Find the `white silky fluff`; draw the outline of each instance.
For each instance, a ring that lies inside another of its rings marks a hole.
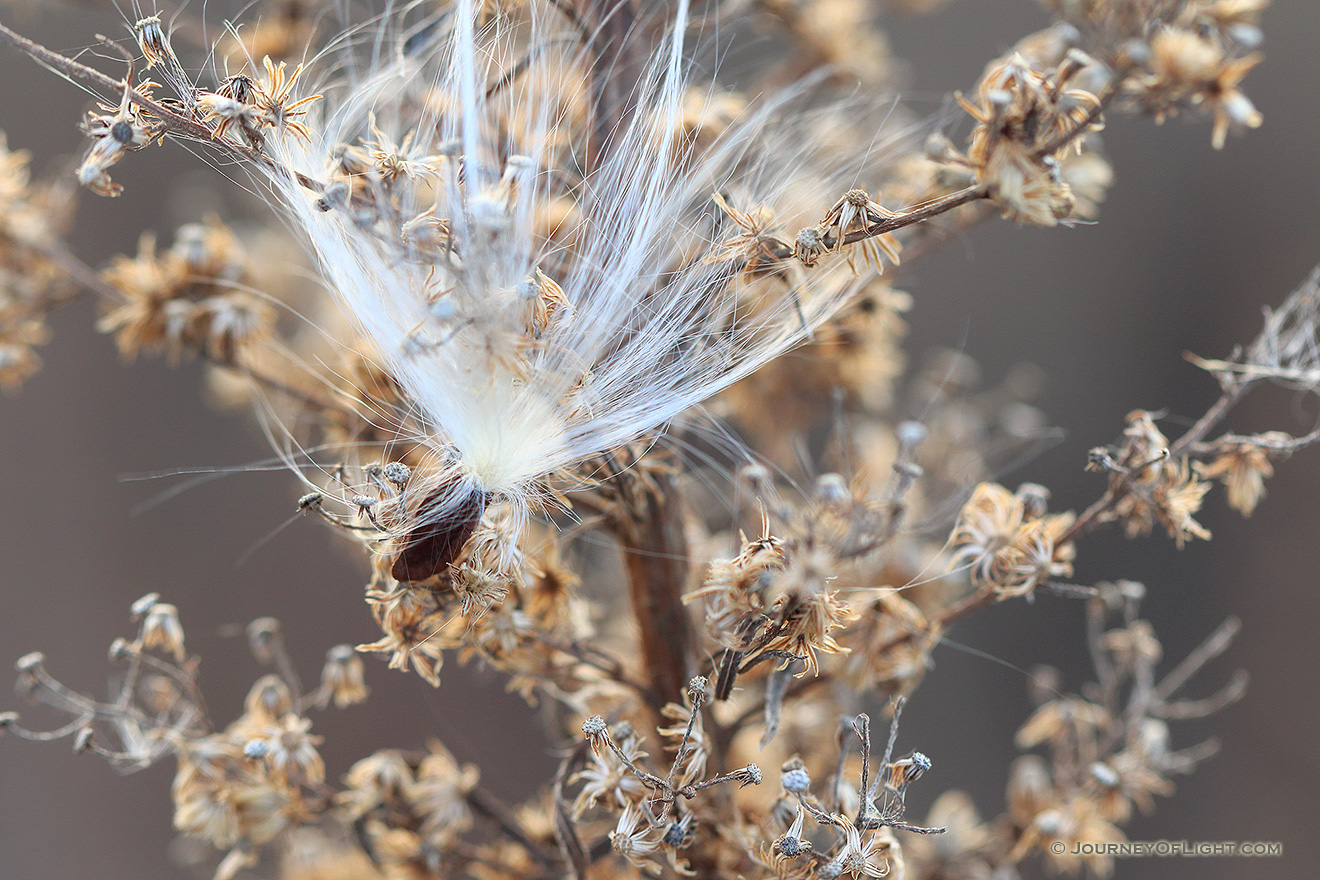
[[[324,180],[339,145],[373,139],[372,124],[397,145],[411,132],[410,156],[436,158],[437,175],[396,182],[404,207],[398,217],[361,216],[350,206],[321,211],[308,191],[278,174],[271,179],[282,203],[312,247],[324,280],[415,404],[413,416],[454,488],[452,498],[428,507],[427,517],[455,510],[475,490],[520,507],[537,479],[654,431],[790,348],[835,311],[848,292],[848,284],[808,287],[772,302],[748,303],[726,267],[702,263],[711,244],[740,231],[729,224],[717,230],[713,191],[740,192],[771,203],[792,163],[809,161],[811,146],[783,139],[782,105],[771,100],[733,125],[714,148],[685,157],[675,135],[689,78],[683,36],[688,27],[686,0],[636,90],[647,109],[615,133],[615,144],[576,197],[582,218],[566,273],[557,275],[572,312],[552,322],[536,345],[522,347],[522,364],[511,363],[512,345],[528,323],[527,280],[555,264],[556,252],[531,232],[535,208],[549,198],[547,158],[567,133],[556,94],[563,81],[533,64],[488,100],[487,89],[528,50],[567,53],[563,21],[546,10],[515,34],[497,22],[478,29],[472,0],[462,0],[420,40],[378,40],[371,63],[344,64],[309,113],[310,145],[289,134],[271,138],[270,148],[283,164]],[[456,259],[432,261],[404,244],[402,226],[427,209],[450,221]],[[444,107],[421,100],[432,89],[458,98]],[[495,119],[517,121],[497,136]],[[774,137],[773,162],[760,155]]]

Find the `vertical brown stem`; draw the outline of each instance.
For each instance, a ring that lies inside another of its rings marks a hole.
[[[628,505],[630,515],[614,524],[623,551],[631,601],[638,628],[646,679],[657,706],[670,702],[682,703],[682,694],[693,672],[690,666],[692,636],[689,621],[682,597],[689,573],[688,548],[684,532],[681,500],[674,477],[668,474],[655,474],[648,488],[633,482],[637,494]]]
[[[595,169],[609,148],[609,141],[622,129],[632,110],[633,91],[639,84],[644,61],[639,55],[636,35],[637,17],[634,0],[580,0],[581,18],[591,30],[591,52],[594,57],[591,75],[593,118],[587,149],[587,171]]]

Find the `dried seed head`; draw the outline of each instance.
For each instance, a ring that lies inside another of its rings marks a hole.
[[[390,462],[384,466],[383,471],[384,477],[396,486],[401,489],[406,486],[411,476],[411,470],[407,465],[400,462]]]
[[[811,843],[793,836],[785,835],[775,841],[774,845],[776,852],[790,859],[811,851]]]
[[[931,768],[932,764],[929,758],[922,753],[914,751],[911,755],[893,763],[890,767],[890,776],[888,785],[895,790],[901,792],[910,784],[918,779]]]
[[[160,594],[153,592],[146,595],[133,602],[130,608],[131,619],[136,620],[146,614],[160,599]]]
[[[276,675],[265,675],[258,679],[249,690],[244,706],[246,716],[257,724],[272,724],[294,710],[293,695],[288,685]]]
[[[1101,761],[1097,761],[1092,763],[1089,769],[1091,777],[1101,785],[1107,788],[1113,788],[1119,785],[1120,779],[1117,772],[1108,764]]]
[[[784,790],[792,794],[809,794],[811,783],[811,776],[799,759],[792,767],[786,764],[781,776],[781,784]]]
[[[686,847],[692,840],[694,817],[692,813],[687,813],[680,819],[671,823],[667,828],[662,839],[664,844],[673,848],[677,849]]]
[[[245,758],[255,761],[259,760],[263,760],[270,754],[271,750],[269,743],[265,740],[261,739],[253,739],[243,745],[243,754]]]
[[[833,509],[844,509],[852,500],[852,494],[848,487],[847,483],[842,476],[836,473],[827,473],[819,476],[816,481],[814,495],[816,500],[825,507]]]
[[[167,603],[156,602],[152,604],[143,619],[139,640],[143,648],[160,648],[171,653],[177,662],[182,663],[187,657],[184,645],[184,635],[176,607]]]
[[[803,265],[814,266],[827,250],[825,246],[823,233],[816,226],[802,228],[797,234],[794,241],[794,255]]]
[[[749,785],[760,785],[763,780],[763,775],[758,765],[754,763],[749,763],[746,767],[731,774],[732,777],[740,781],[742,787]]]
[[[125,121],[120,120],[112,124],[109,131],[111,138],[127,147],[133,144],[134,140],[134,130],[131,124]]]
[[[339,709],[364,701],[370,692],[364,682],[364,666],[360,654],[348,645],[338,645],[328,650],[322,672],[321,685],[326,698],[332,699]]]
[[[282,644],[279,621],[272,617],[263,617],[254,620],[248,624],[246,631],[249,648],[257,660],[266,666],[273,662]]]
[[[45,657],[43,653],[39,652],[31,652],[19,658],[15,665],[15,669],[21,673],[31,673],[39,669],[44,665]]]
[[[140,49],[148,62],[148,69],[159,68],[162,77],[187,108],[192,108],[196,102],[196,89],[177,58],[163,29],[161,20],[157,15],[138,20],[133,29]]]

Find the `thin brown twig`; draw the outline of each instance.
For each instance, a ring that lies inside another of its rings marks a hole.
[[[1169,446],[1170,457],[1175,459],[1190,451],[1214,428],[1254,385],[1256,380],[1247,379],[1227,388],[1205,414],[1180,437]]]
[[[513,812],[499,798],[480,786],[476,786],[465,794],[465,799],[474,812],[490,820],[519,844],[534,858],[544,866],[556,868],[560,867],[562,861],[558,852],[550,850],[525,834]]]
[[[1280,455],[1287,455],[1300,449],[1320,443],[1320,427],[1304,435],[1294,436],[1286,435],[1282,438],[1274,438],[1267,435],[1245,435],[1233,433],[1225,433],[1211,441],[1192,444],[1186,452],[1195,455],[1211,455],[1231,446],[1250,445]]]
[[[1211,660],[1225,652],[1241,628],[1241,620],[1236,617],[1229,617],[1203,642],[1160,681],[1154,690],[1154,696],[1159,701],[1167,700]]]

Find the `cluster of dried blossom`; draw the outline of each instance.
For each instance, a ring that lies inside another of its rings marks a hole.
[[[1237,510],[1250,515],[1276,462],[1320,435],[1215,433],[1233,405],[1261,382],[1320,389],[1320,273],[1268,316],[1259,338],[1224,360],[1202,361],[1224,392],[1202,419],[1171,443],[1148,411],[1133,412],[1117,443],[1093,449],[1088,466],[1108,476],[1102,497],[1081,514],[1051,511],[1044,486],[988,483],[990,448],[1039,429],[1024,381],[981,392],[966,358],[950,356],[915,375],[923,421],[893,417],[908,296],[882,270],[993,213],[1043,227],[1092,217],[1112,179],[1097,133],[1114,111],[1210,117],[1213,144],[1262,120],[1238,85],[1258,59],[1260,0],[1049,0],[1058,23],[1021,41],[960,98],[968,123],[898,150],[864,189],[811,162],[789,168],[772,205],[743,190],[709,194],[703,235],[675,229],[676,272],[705,266],[714,310],[787,302],[810,332],[809,358],[770,363],[707,403],[759,457],[738,470],[732,505],[708,497],[699,430],[682,425],[597,454],[540,478],[533,524],[484,496],[448,525],[423,521],[437,467],[406,385],[366,337],[311,288],[274,275],[257,236],[245,244],[216,217],[182,227],[165,250],[150,236],[97,272],[63,246],[74,194],[64,181],[33,184],[25,156],[0,142],[0,383],[15,389],[38,368],[46,314],[76,295],[96,297],[119,351],[205,358],[228,397],[282,414],[291,451],[325,477],[298,505],[356,540],[373,565],[365,596],[379,640],[329,649],[319,687],[304,692],[271,619],[248,628],[252,652],[274,671],[254,683],[240,717],[222,726],[208,716],[176,608],[151,595],[133,605],[138,634],[111,647],[120,685],[109,703],[78,695],[51,676],[40,653],[18,661],[21,692],[72,717],[53,731],[30,730],[14,712],[0,715],[2,729],[36,740],[73,737],[76,747],[131,768],[174,757],[175,828],[217,849],[217,880],[257,867],[288,880],[643,876],[1009,878],[1034,860],[1077,871],[1072,842],[1122,841],[1121,825],[1214,750],[1212,744],[1174,749],[1168,722],[1212,713],[1242,695],[1242,677],[1205,700],[1178,697],[1191,675],[1229,646],[1233,622],[1160,678],[1161,643],[1138,613],[1139,583],[1070,584],[1082,537],[1107,522],[1141,536],[1159,527],[1179,544],[1210,535],[1194,518],[1216,478]],[[339,148],[320,178],[283,166],[276,145],[314,139],[318,96],[302,92],[305,55],[333,66],[338,44],[315,0],[275,0],[217,49],[241,72],[209,84],[193,79],[158,17],[137,21],[122,80],[51,52],[0,25],[0,40],[104,94],[82,125],[90,142],[75,179],[102,197],[120,192],[109,171],[131,153],[177,138],[302,186],[313,209],[351,217],[365,237],[384,235],[381,217],[402,217],[390,246],[433,270],[463,248],[455,218],[407,208],[399,193],[437,179],[463,156],[428,154],[378,125]],[[932,763],[921,751],[895,758],[899,712],[947,627],[978,608],[1045,590],[1085,600],[1096,683],[1069,697],[1044,672],[1032,682],[1039,708],[1018,733],[1025,755],[1012,765],[1003,815],[985,822],[960,791],[941,795],[923,826],[907,819],[904,797]],[[491,59],[490,93],[533,71],[558,90],[557,186],[529,223],[548,261],[526,280],[521,321],[500,328],[498,358],[519,377],[556,325],[583,319],[573,277],[591,173],[625,114],[643,114],[605,76],[638,64],[628,47],[658,42],[668,5],[571,0],[426,3],[413,41],[468,13],[484,28],[516,30],[534,16],[558,18],[575,55],[524,45],[524,56]],[[500,803],[439,743],[366,755],[340,781],[327,778],[311,713],[367,699],[362,653],[374,653],[438,686],[446,657],[495,667],[525,699],[545,705],[555,735],[576,738],[542,793],[517,807]],[[771,25],[779,48],[737,81],[689,84],[676,134],[680,173],[780,84],[827,64],[812,93],[826,157],[863,153],[872,134],[845,119],[830,90],[885,87],[891,62],[866,0],[761,0],[707,4],[706,15],[750,14]],[[795,466],[799,437],[837,410],[846,417],[812,466],[827,472],[803,493],[774,476]],[[874,754],[866,707],[886,704],[893,717],[884,751]],[[492,199],[511,201],[520,167],[511,155]],[[591,531],[622,551],[585,555],[576,539]],[[459,101],[440,81],[426,100],[440,112]],[[270,303],[313,317],[314,326],[286,326]],[[591,580],[627,583],[627,596],[600,589]],[[571,392],[608,364],[586,364]],[[892,2],[915,13],[935,2]]]

